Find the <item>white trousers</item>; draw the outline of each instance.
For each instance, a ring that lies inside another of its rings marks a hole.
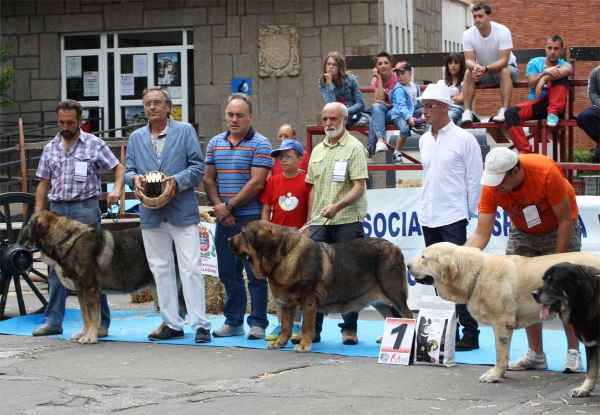
[[[158,228],[150,229],[142,229],[142,234],[149,266],[156,282],[161,317],[168,326],[175,330],[183,330],[184,321],[178,314],[178,296],[174,258],[172,252],[172,243],[174,240],[176,249],[182,287],[191,328],[195,332],[199,327],[211,330],[211,323],[205,316],[205,286],[201,268],[200,245],[197,224],[179,227],[173,226],[164,221]]]

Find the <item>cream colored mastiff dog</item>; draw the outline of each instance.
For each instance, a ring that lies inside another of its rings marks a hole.
[[[596,267],[600,267],[600,256],[587,253],[568,253],[529,258],[513,255],[498,255],[483,253],[476,248],[458,246],[451,243],[443,242],[428,246],[423,252],[422,257],[409,263],[407,268],[418,283],[435,286],[440,298],[457,303],[466,303],[469,311],[480,324],[493,326],[496,348],[496,366],[480,377],[480,382],[490,383],[499,381],[505,374],[507,367],[513,330],[521,328],[540,321],[541,304],[536,303],[531,293],[543,284],[542,277],[547,269],[556,264],[563,262]]]

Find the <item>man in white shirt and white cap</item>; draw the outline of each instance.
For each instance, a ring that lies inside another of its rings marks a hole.
[[[483,172],[483,160],[479,144],[472,134],[456,126],[449,118],[448,109],[453,102],[450,95],[450,90],[443,85],[430,84],[418,99],[422,101],[422,111],[427,124],[431,125],[431,130],[422,135],[419,141],[419,145],[423,170],[423,188],[419,209],[419,221],[422,227],[426,246],[441,242],[449,242],[462,246],[467,240],[466,229],[470,218],[477,215],[477,204],[481,190],[480,179]],[[465,304],[455,304],[460,323],[463,327],[463,336],[456,344],[456,351],[466,351],[479,348],[478,339],[479,332],[477,323],[469,313]]]

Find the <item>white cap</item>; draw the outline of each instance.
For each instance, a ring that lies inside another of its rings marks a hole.
[[[515,167],[518,161],[518,157],[515,152],[505,147],[497,147],[488,153],[485,159],[485,168],[481,180],[482,185],[494,187],[499,185],[504,178],[506,173],[514,167]]]
[[[454,104],[451,97],[450,91],[445,85],[431,84],[428,85],[421,96],[416,99],[419,100],[434,100],[450,105]]]

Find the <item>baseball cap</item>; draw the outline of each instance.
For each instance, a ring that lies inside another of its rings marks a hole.
[[[515,167],[518,161],[518,157],[516,153],[509,149],[504,147],[498,147],[488,153],[485,159],[485,168],[481,180],[481,184],[484,185],[494,187],[499,185],[505,177],[506,172]]]
[[[426,88],[421,96],[416,99],[419,100],[433,100],[441,102],[450,105],[454,104],[451,98],[450,90],[446,86],[437,84],[429,84]]]
[[[271,153],[271,157],[277,157],[281,151],[292,149],[296,150],[300,155],[303,155],[304,153],[303,147],[300,142],[297,141],[292,139],[286,139],[282,141],[282,142],[279,149],[273,150]]]
[[[399,61],[395,66],[393,71],[399,71],[404,72],[407,70],[412,71],[412,68],[410,64],[406,61]]]

